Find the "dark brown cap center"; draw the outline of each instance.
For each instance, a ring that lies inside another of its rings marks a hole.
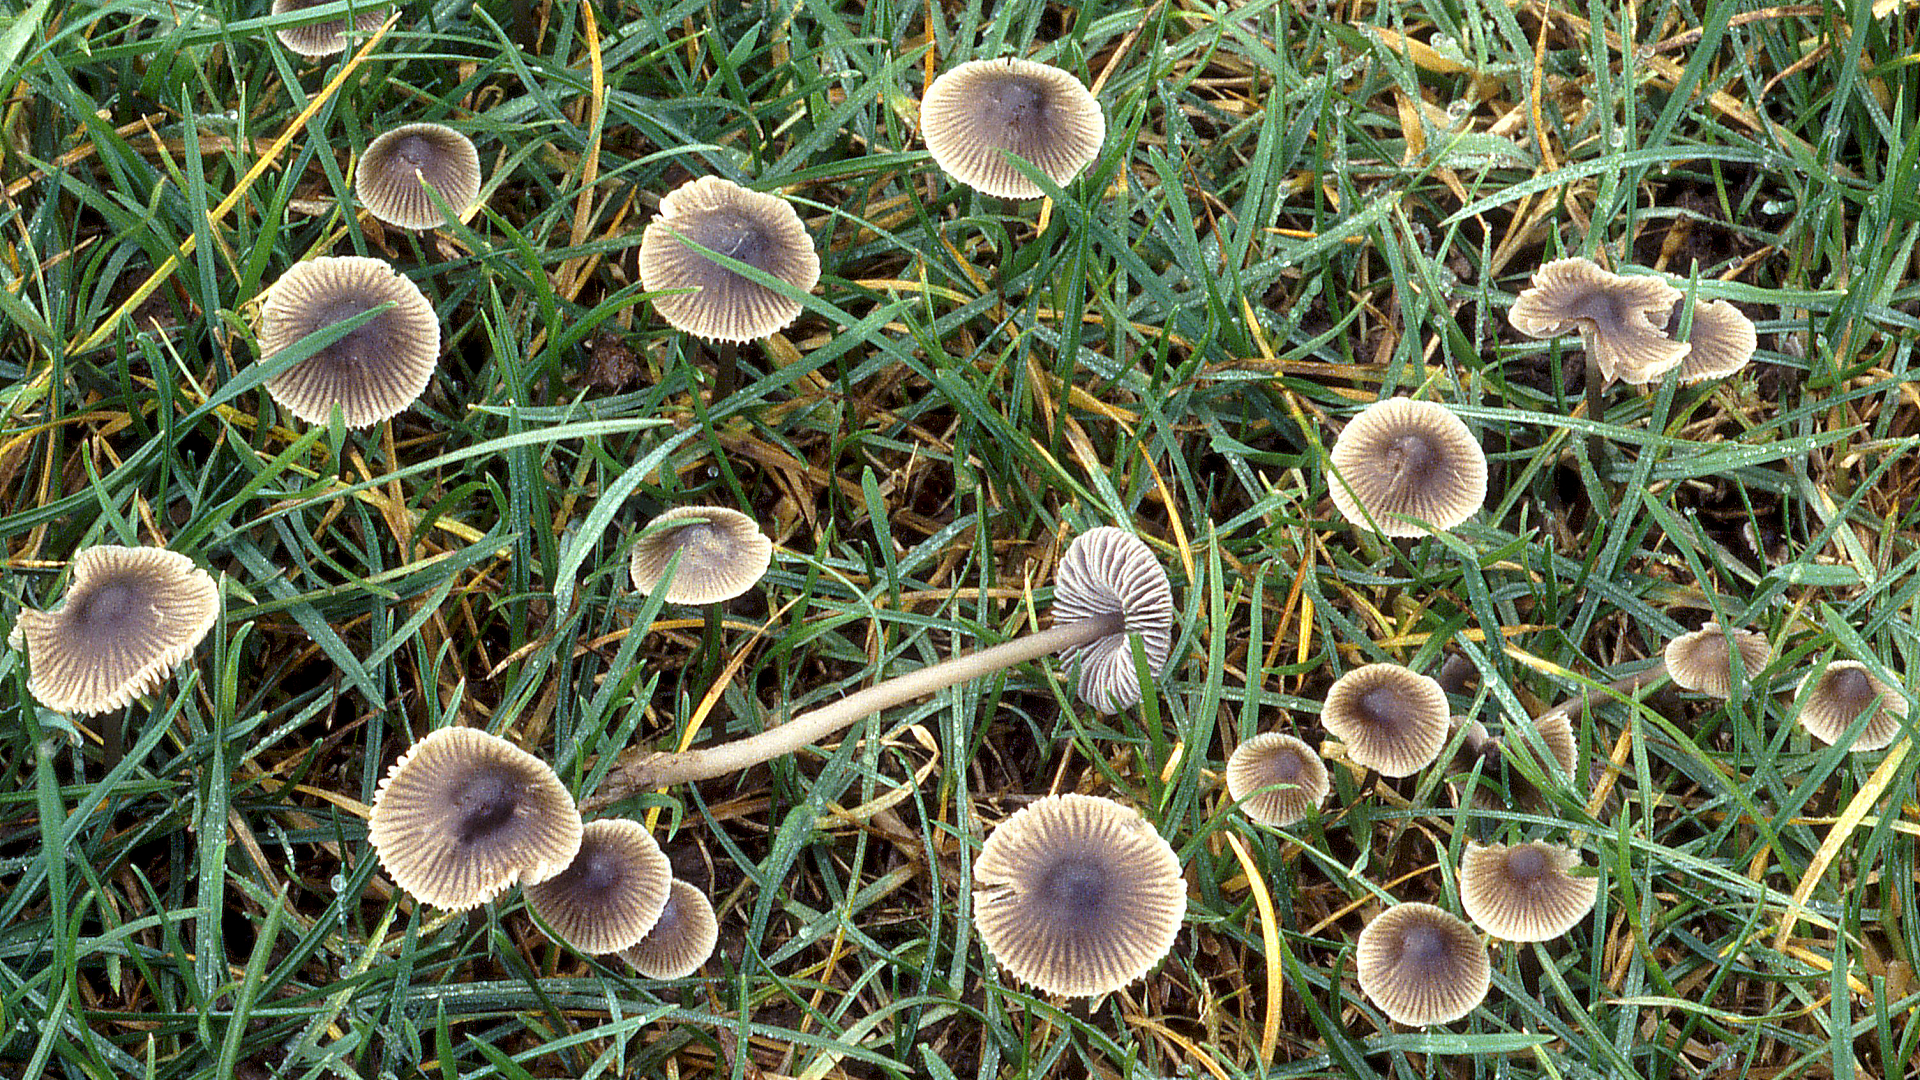
[[[764,270],[769,269],[774,251],[773,241],[766,228],[755,218],[745,213],[728,211],[715,211],[684,232],[695,242],[713,251]]]
[[[1081,857],[1062,857],[1051,866],[1042,878],[1039,891],[1049,910],[1062,924],[1082,924],[1101,917],[1109,891],[1109,875],[1098,861]]]
[[[418,170],[425,169],[434,159],[438,152],[438,147],[430,140],[418,134],[409,134],[396,139],[393,143],[391,149],[395,159],[411,169]]]
[[[1830,691],[1842,707],[1857,713],[1867,705],[1877,694],[1867,673],[1859,668],[1847,667],[1834,672],[1830,679]]]
[[[1414,924],[1405,928],[1400,937],[1399,960],[1402,965],[1412,968],[1416,972],[1429,972],[1441,969],[1444,965],[1448,951],[1448,942],[1445,934],[1437,927],[1421,924]]]
[[[1008,128],[1031,129],[1039,123],[1046,106],[1047,96],[1045,87],[1037,80],[1022,78],[1010,78],[995,83],[984,89],[982,103],[989,121],[995,126]]]
[[[1359,696],[1355,710],[1358,719],[1363,723],[1377,728],[1393,731],[1408,726],[1404,697],[1392,686],[1379,686],[1368,690]]]
[[[148,592],[136,583],[124,581],[106,581],[97,585],[75,604],[71,617],[75,627],[95,633],[126,629],[130,623],[144,624],[150,620],[151,604]]]
[[[521,795],[520,785],[511,778],[492,770],[481,770],[471,775],[454,789],[451,801],[461,816],[457,826],[457,836],[462,843],[471,843],[501,829],[514,817]]]
[[[1303,761],[1292,752],[1284,750],[1271,758],[1268,771],[1272,781],[1282,783],[1298,783],[1303,771]]]
[[[1439,458],[1429,438],[1419,433],[1406,433],[1395,438],[1387,448],[1385,456],[1396,486],[1404,489],[1425,485],[1430,481]]]
[[[1516,847],[1507,854],[1506,867],[1509,876],[1518,884],[1529,885],[1546,876],[1550,869],[1550,864],[1546,853],[1535,847]]]

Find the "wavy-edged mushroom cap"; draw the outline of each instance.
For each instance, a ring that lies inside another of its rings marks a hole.
[[[1057,568],[1052,612],[1056,626],[1102,615],[1120,614],[1124,631],[1060,652],[1062,662],[1080,664],[1078,697],[1101,712],[1114,712],[1138,703],[1143,695],[1133,660],[1130,635],[1140,636],[1150,672],[1163,672],[1172,650],[1173,601],[1167,573],[1144,541],[1123,529],[1105,525],[1085,531],[1070,543]]]
[[[1691,346],[1670,339],[1664,331],[1671,309],[1683,295],[1664,280],[1649,276],[1622,277],[1605,270],[1589,259],[1575,256],[1542,264],[1509,310],[1509,323],[1522,332],[1536,338],[1552,337],[1577,329],[1604,378],[1640,385],[1656,380],[1685,359]]]
[[[1086,86],[1068,71],[1046,64],[1019,58],[973,60],[948,69],[929,85],[920,109],[921,133],[936,164],[953,179],[994,198],[1037,199],[1044,191],[1007,162],[1004,151],[1023,157],[1057,185],[1065,184],[1099,154],[1106,128],[1103,110]]]
[[[489,901],[514,883],[543,881],[570,865],[580,848],[584,828],[573,798],[550,766],[504,739],[474,728],[450,727],[428,733],[394,764],[379,786],[369,820],[368,835],[382,866],[398,886],[427,904],[449,910],[465,910]]]
[[[1729,643],[1740,652],[1744,677],[1750,683],[1771,661],[1771,650],[1763,636],[1740,628],[1726,633],[1716,622],[1708,621],[1697,631],[1681,635],[1670,642],[1663,653],[1668,673],[1673,682],[1683,688],[1725,700],[1732,695],[1732,677]]]
[[[1260,734],[1238,745],[1228,760],[1225,777],[1230,795],[1249,817],[1269,825],[1284,826],[1305,819],[1330,791],[1330,777],[1323,761],[1310,745],[1294,736],[1278,732]]]
[[[339,19],[275,30],[275,36],[289,49],[305,58],[316,59],[337,54],[347,48],[346,20]],[[353,27],[356,32],[366,34],[378,29],[388,15],[388,6],[370,2],[354,12]],[[331,2],[331,0],[274,0],[270,13],[277,15],[301,11]]]
[[[615,953],[636,946],[654,927],[668,903],[673,877],[670,862],[643,824],[627,819],[601,819],[586,824],[577,856],[559,873],[540,882],[522,885],[530,906],[562,941],[583,952],[598,955]]]
[[[1135,811],[1109,799],[1079,794],[1045,796],[1002,821],[988,837],[974,866],[975,921],[984,945],[997,963],[1015,978],[1050,994],[1092,996],[1114,991],[1143,976],[1170,951],[1186,912],[1186,890],[1176,855],[1168,843]]]
[[[82,550],[74,556],[70,583],[61,607],[54,611],[21,610],[9,643],[26,649],[31,673],[27,689],[42,705],[59,712],[93,716],[117,708],[158,687],[206,636],[219,614],[219,591],[213,579],[185,555],[159,548],[100,545]]]
[[[1519,942],[1547,941],[1561,936],[1587,916],[1598,898],[1598,878],[1573,876],[1568,871],[1580,861],[1575,851],[1539,841],[1510,846],[1469,843],[1462,860],[1459,882],[1461,904],[1470,920],[1496,938]]]
[[[1444,530],[1461,524],[1477,511],[1487,497],[1488,469],[1484,452],[1463,422],[1442,404],[1395,396],[1377,401],[1355,416],[1340,433],[1329,455],[1334,474],[1328,478],[1329,493],[1341,515],[1350,523],[1394,537],[1422,536],[1428,530],[1402,518],[1414,518]]]
[[[347,427],[366,427],[397,415],[418,398],[431,378],[440,351],[441,335],[437,315],[418,287],[383,260],[359,256],[324,256],[293,265],[266,292],[258,334],[263,363],[311,334],[390,303],[391,307],[264,383],[273,400],[302,421],[327,424],[333,405],[338,404]]]
[[[639,943],[620,954],[641,975],[649,979],[670,980],[683,978],[698,970],[712,954],[718,940],[718,923],[710,901],[702,891],[677,877],[671,881],[668,900],[653,928]]]
[[[656,310],[673,328],[713,341],[741,343],[767,337],[791,324],[801,312],[800,303],[717,263],[685,240],[759,269],[806,293],[817,285],[821,264],[806,228],[790,202],[778,196],[752,191],[718,176],[702,176],[681,185],[662,199],[659,211],[643,232],[638,264],[645,291],[695,290],[653,298]]]
[[[1695,304],[1687,340],[1690,350],[1680,366],[1678,377],[1683,384],[1732,374],[1747,365],[1757,349],[1756,328],[1750,319],[1724,299]]]
[[[688,506],[669,509],[653,519],[633,547],[630,556],[630,573],[635,589],[649,595],[659,586],[675,553],[680,558],[664,599],[671,603],[693,605],[714,604],[740,596],[761,579],[770,564],[773,544],[750,516],[730,508],[711,506]]]
[[[1434,679],[1397,664],[1375,663],[1350,670],[1329,688],[1322,710],[1322,725],[1346,745],[1348,757],[1355,763],[1389,777],[1408,776],[1435,760],[1448,739],[1450,713],[1445,693]]]
[[[1484,1000],[1490,985],[1491,966],[1486,945],[1467,923],[1430,903],[1404,902],[1378,915],[1363,928],[1356,942],[1356,973],[1362,992],[1394,1022],[1412,1026],[1448,1023],[1464,1017]]]
[[[1813,736],[1830,745],[1838,741],[1861,713],[1873,706],[1876,710],[1850,748],[1856,752],[1880,750],[1891,744],[1898,736],[1908,712],[1907,702],[1901,694],[1871,674],[1862,662],[1851,660],[1838,660],[1828,664],[1824,671],[1808,674],[1795,692],[1800,701],[1799,721]]]
[[[355,179],[355,195],[372,216],[390,225],[413,230],[433,229],[447,222],[421,184],[433,188],[450,208],[459,213],[478,197],[481,179],[479,155],[472,141],[458,130],[436,123],[419,122],[406,124],[383,133],[368,144],[358,164]]]

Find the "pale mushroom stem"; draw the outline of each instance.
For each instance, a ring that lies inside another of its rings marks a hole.
[[[863,718],[911,700],[1023,663],[1118,633],[1124,629],[1124,616],[1113,612],[1059,625],[958,657],[880,683],[823,706],[796,715],[786,723],[758,734],[715,747],[654,755],[628,769],[628,780],[634,790],[713,778],[735,772],[811,745]]]

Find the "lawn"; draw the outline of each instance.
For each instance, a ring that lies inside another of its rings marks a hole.
[[[1910,368],[1920,328],[1919,16],[1901,0],[1813,4],[1267,0],[1130,4],[447,0],[407,5],[333,58],[303,60],[271,31],[347,12],[348,3],[270,16],[266,0],[6,0],[0,11],[0,622],[59,604],[74,553],[95,543],[165,545],[215,576],[224,611],[195,656],[155,692],[98,718],[36,706],[24,651],[0,650],[0,1075],[110,1078],[935,1077],[1920,1077],[1920,869],[1912,730],[1875,754],[1825,746],[1797,724],[1796,686],[1833,659],[1857,659],[1898,688],[1920,676],[1920,401]],[[638,817],[720,913],[720,948],[695,977],[660,983],[554,943],[516,890],[467,914],[436,911],[395,888],[367,844],[367,810],[390,763],[430,729],[481,726],[550,761],[593,814]],[[972,921],[972,865],[993,825],[1047,792],[1097,793],[1139,809],[1179,854],[1189,907],[1171,956],[1141,981],[1087,1003],[1035,993],[995,970]],[[1175,595],[1174,658],[1139,706],[1104,715],[1077,700],[1070,667],[1044,660],[915,700],[798,755],[701,783],[629,791],[624,768],[646,752],[740,736],[893,675],[1047,624],[1054,568],[1072,537],[1103,524],[1138,533],[1165,563]],[[1448,761],[1395,781],[1353,767],[1319,722],[1327,687],[1361,663],[1454,670],[1452,709],[1497,733],[1658,658],[1667,640],[1710,619],[1764,635],[1773,658],[1730,703],[1673,688],[1595,694],[1573,723],[1585,772],[1538,802],[1456,807]],[[1492,993],[1463,1020],[1424,1028],[1395,1026],[1357,989],[1353,943],[1366,921],[1397,901],[1459,909],[1455,878],[1467,840],[1546,838],[1574,845],[1602,884],[1594,913],[1559,941],[1493,945]],[[366,430],[296,421],[266,394],[256,335],[263,291],[301,259],[346,253],[386,258],[434,303],[444,336],[437,372],[415,407]],[[823,272],[791,327],[739,350],[737,387],[714,396],[718,351],[663,324],[638,278],[641,229],[676,185],[713,173],[790,199],[814,240]],[[1529,339],[1505,315],[1537,265],[1573,254],[1738,306],[1759,329],[1754,363],[1725,380],[1610,387],[1591,413],[1579,338]],[[1091,85],[1107,116],[1101,155],[1044,200],[992,200],[945,178],[919,139],[918,100],[956,62],[1011,54],[1061,65]],[[1460,528],[1396,542],[1345,523],[1328,497],[1327,447],[1363,405],[1399,393],[1447,404],[1491,460],[1486,504]],[[719,620],[634,592],[627,555],[649,518],[697,502],[751,512],[777,545],[769,574]],[[482,205],[466,221],[410,233],[360,213],[352,168],[374,135],[419,119],[458,127],[480,150]],[[1232,748],[1269,729],[1298,734],[1331,758],[1334,794],[1300,826],[1250,823],[1220,779]]]

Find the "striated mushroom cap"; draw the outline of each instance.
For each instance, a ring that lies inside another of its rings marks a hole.
[[[1388,909],[1363,927],[1356,944],[1356,972],[1362,992],[1394,1022],[1412,1026],[1448,1023],[1466,1016],[1484,999],[1490,986],[1491,966],[1485,944],[1465,922],[1436,906],[1411,901]]]
[[[213,579],[185,555],[159,548],[101,545],[82,550],[74,557],[70,584],[60,609],[50,612],[22,609],[10,637],[10,645],[26,648],[30,672],[28,691],[43,705],[58,712],[93,715],[113,710],[158,687],[207,635],[219,613],[219,591]]]
[[[1732,676],[1729,643],[1740,652],[1744,674],[1749,683],[1771,662],[1771,652],[1765,638],[1758,634],[1744,630],[1724,631],[1716,622],[1708,621],[1697,631],[1681,635],[1670,642],[1663,653],[1670,679],[1680,687],[1726,700],[1732,695]]]
[[[382,866],[398,886],[427,904],[449,910],[465,910],[490,900],[516,882],[540,882],[568,867],[580,849],[584,827],[572,797],[549,765],[501,738],[476,729],[455,727],[432,731],[397,760],[379,786],[369,819],[368,836]]]
[[[341,53],[346,47],[347,20],[339,19],[276,30],[275,35],[285,47],[306,58],[315,59]],[[387,6],[370,2],[364,7],[358,8],[353,15],[353,28],[357,33],[366,34],[377,30],[386,18],[389,10]],[[331,2],[331,0],[274,0],[270,13],[277,15],[302,11]]]
[[[1451,715],[1445,693],[1433,679],[1396,664],[1380,663],[1351,669],[1330,687],[1323,706],[1322,722],[1328,731],[1345,743],[1350,760],[1390,778],[1410,775],[1435,760],[1447,741]]]
[[[1830,662],[1823,671],[1805,676],[1795,693],[1799,701],[1799,721],[1813,736],[1830,745],[1838,742],[1860,714],[1872,707],[1875,711],[1850,748],[1857,753],[1884,749],[1898,737],[1908,713],[1908,704],[1903,695],[1871,674],[1863,663],[1849,659]]]
[[[1522,291],[1509,311],[1509,320],[1515,328],[1535,338],[1553,337],[1577,329],[1605,380],[1641,384],[1655,381],[1686,358],[1691,346],[1671,339],[1663,332],[1672,307],[1683,295],[1662,279],[1646,276],[1624,277],[1608,272],[1585,257],[1569,257],[1543,264],[1534,274],[1529,288]]]
[[[1060,653],[1063,663],[1080,663],[1078,697],[1101,712],[1112,712],[1139,703],[1142,693],[1133,659],[1130,635],[1140,636],[1151,673],[1163,671],[1172,650],[1173,604],[1169,580],[1158,559],[1141,539],[1119,528],[1104,526],[1086,531],[1071,542],[1058,564],[1052,612],[1056,626],[1100,615],[1121,614],[1124,631]]]
[[[631,550],[630,574],[636,590],[649,595],[658,587],[675,553],[680,558],[665,600],[676,604],[699,605],[718,603],[744,594],[764,575],[770,563],[773,545],[751,517],[730,508],[710,506],[689,506],[670,509],[656,517]]]
[[[1682,383],[1692,383],[1732,374],[1747,365],[1757,349],[1757,331],[1751,320],[1724,299],[1695,305],[1687,340],[1690,350],[1680,366],[1678,376]]]
[[[1116,990],[1143,976],[1170,951],[1186,912],[1186,889],[1173,848],[1137,812],[1105,798],[1067,793],[1039,799],[1001,822],[987,839],[974,866],[975,923],[987,952],[1010,975],[1045,992],[1066,996],[1093,996]]]
[[[713,341],[741,343],[767,337],[792,324],[801,311],[800,303],[718,264],[686,241],[745,263],[782,280],[802,292],[812,291],[818,281],[821,265],[809,234],[791,203],[778,196],[752,191],[717,176],[702,176],[681,185],[662,199],[658,215],[644,229],[638,262],[644,290],[651,292],[692,289],[696,291],[654,297],[655,310],[674,328]]]
[[[1006,161],[1005,152],[1026,159],[1057,185],[1065,184],[1097,156],[1105,137],[1105,118],[1097,99],[1072,73],[1043,63],[1012,57],[969,61],[944,72],[929,85],[919,111],[923,138],[936,164],[955,180],[989,196],[1008,199],[1041,198],[1043,190]]]
[[[530,906],[562,941],[583,952],[598,955],[610,954],[634,947],[653,929],[669,901],[672,873],[668,859],[642,823],[625,819],[604,819],[585,824],[578,853],[562,872],[539,882],[522,885]]]
[[[649,979],[668,980],[684,978],[698,970],[712,954],[718,939],[718,924],[711,902],[705,894],[691,884],[677,878],[672,880],[668,900],[653,928],[642,941],[620,954],[638,973]]]
[[[319,257],[290,267],[267,291],[260,318],[259,339],[263,363],[310,335],[389,303],[393,306],[265,383],[269,396],[298,419],[315,424],[328,423],[333,405],[338,404],[347,427],[362,428],[390,418],[414,403],[430,381],[441,346],[439,318],[418,287],[383,260],[358,256]]]
[[[411,230],[433,229],[447,223],[422,185],[433,188],[457,214],[477,199],[481,181],[479,156],[473,142],[461,132],[441,124],[420,122],[403,125],[379,135],[366,148],[356,169],[355,195],[371,215],[384,223]]]
[[[1577,877],[1567,872],[1579,862],[1576,852],[1539,841],[1513,846],[1469,843],[1462,860],[1459,882],[1461,904],[1470,920],[1496,938],[1518,942],[1546,941],[1562,936],[1590,913],[1598,897],[1598,878]]]
[[[1486,500],[1488,470],[1485,453],[1462,421],[1443,405],[1396,396],[1375,402],[1353,418],[1338,436],[1330,453],[1329,493],[1342,516],[1354,525],[1397,537],[1421,536],[1428,532],[1422,525],[1402,519],[1414,518],[1440,529],[1450,529],[1468,520]]]
[[[1225,776],[1230,796],[1249,817],[1269,825],[1284,826],[1305,819],[1325,798],[1331,787],[1329,774],[1320,756],[1306,742],[1285,733],[1269,732],[1254,737],[1238,745],[1228,760]]]

